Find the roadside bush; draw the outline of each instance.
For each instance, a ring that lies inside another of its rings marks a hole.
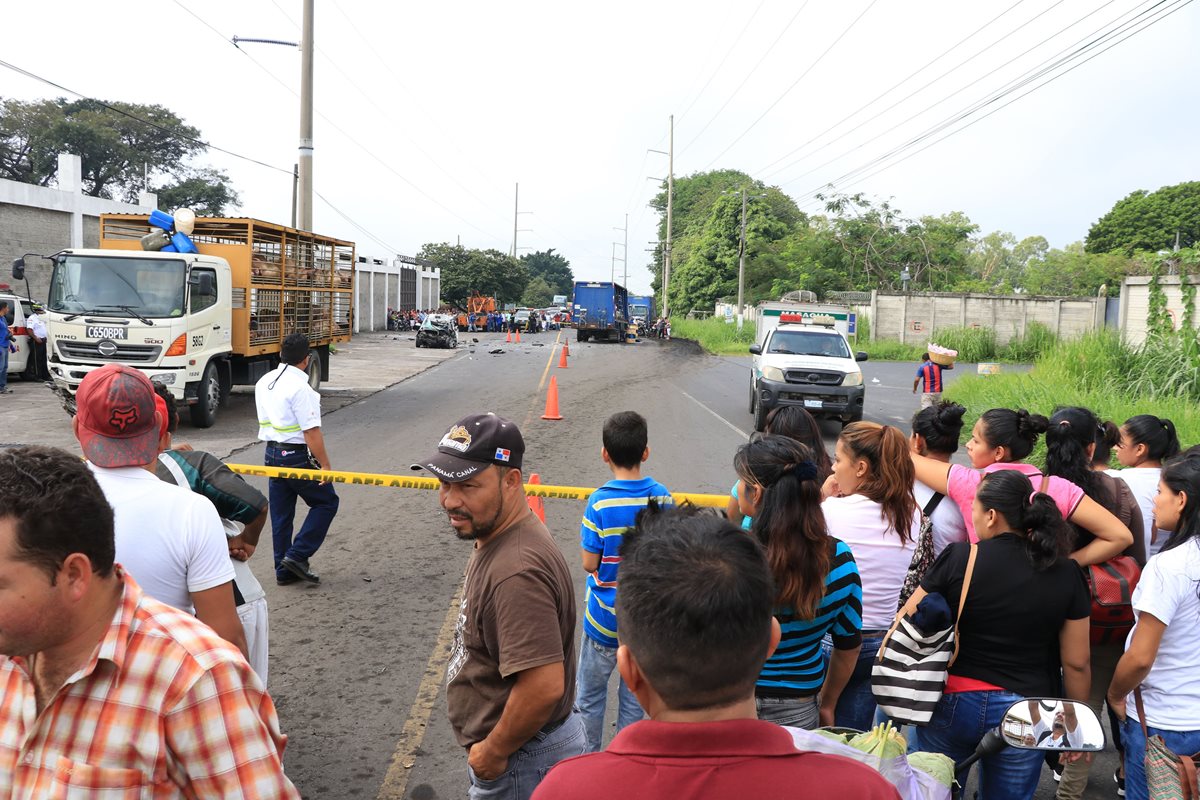
[[[997,354],[998,360],[1014,363],[1032,363],[1055,346],[1058,340],[1054,333],[1044,323],[1032,322],[1026,326],[1025,334],[1022,338],[1013,340],[1001,348]]]
[[[995,360],[997,354],[996,339],[994,330],[987,328],[952,327],[938,330],[929,339],[940,346],[958,351],[958,361],[973,363]]]
[[[697,341],[707,352],[718,354],[727,354],[748,355],[748,346],[756,342],[756,326],[752,321],[746,320],[741,331],[737,330],[736,324],[726,323],[724,318],[711,317],[702,320],[671,317],[671,332],[673,337]]]

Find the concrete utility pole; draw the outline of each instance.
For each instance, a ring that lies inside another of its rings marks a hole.
[[[515,183],[514,208],[514,229],[512,250],[511,257],[516,258],[517,254],[517,250],[519,210],[519,183]]]
[[[314,38],[313,28],[314,0],[304,0],[303,11],[301,53],[302,57],[301,76],[301,108],[298,168],[298,229],[312,231],[313,187],[313,84]]]
[[[666,236],[663,275],[663,317],[669,320],[669,287],[672,251],[673,194],[673,114],[669,118],[669,148],[668,153],[669,161]]]
[[[739,266],[736,323],[737,330],[742,330],[743,326],[744,286],[744,275],[746,240],[747,192],[744,186],[741,191],[741,220],[739,246]]]
[[[612,282],[615,282],[615,247],[619,245],[623,247],[623,256],[622,260],[624,271],[624,277],[623,286],[628,290],[628,255],[627,251],[628,241],[628,214],[625,214],[625,224],[624,228],[613,226],[613,230],[624,232],[624,243],[613,243],[613,273]]]

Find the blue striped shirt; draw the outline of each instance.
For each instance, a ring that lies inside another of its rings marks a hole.
[[[590,497],[581,524],[581,545],[584,550],[601,556],[597,572],[588,575],[584,619],[584,633],[597,642],[609,647],[617,647],[615,604],[618,571],[621,559],[620,550],[624,532],[634,524],[637,515],[653,499],[661,506],[671,506],[674,502],[668,490],[648,476],[635,481],[613,479],[596,490]]]
[[[830,537],[834,552],[829,572],[825,580],[825,592],[813,618],[809,620],[798,618],[791,608],[778,608],[773,612],[781,627],[781,640],[773,655],[765,664],[756,683],[756,695],[772,697],[785,696],[810,696],[816,694],[823,684],[825,668],[821,650],[822,639],[826,633],[831,634],[836,649],[850,649],[861,643],[862,613],[862,590],[857,566],[849,547],[838,539]]]

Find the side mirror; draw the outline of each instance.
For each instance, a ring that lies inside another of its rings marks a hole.
[[[757,355],[761,355],[762,351],[761,345],[757,344],[752,344],[754,345],[750,345],[748,349],[750,354]]]
[[[1001,734],[1008,745],[1018,749],[1050,751],[1071,751],[1098,752],[1105,748],[1105,735],[1100,721],[1095,713],[1085,704],[1057,698],[1031,698],[1014,704],[1007,710],[1000,727]]]
[[[25,261],[23,256],[12,260],[12,277],[16,280],[24,280],[25,276]]]
[[[869,360],[869,354],[863,351],[858,351],[855,355],[855,362],[864,362]]]
[[[197,288],[197,292],[203,296],[215,294],[215,277],[209,272],[191,273],[188,279],[188,283]]]

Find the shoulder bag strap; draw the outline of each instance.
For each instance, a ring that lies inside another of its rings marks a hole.
[[[960,643],[958,630],[973,575],[978,549],[978,544],[972,544],[967,564],[957,613],[954,624],[954,651],[950,660],[947,665],[947,669],[956,662]]]
[[[1138,715],[1145,740],[1149,739],[1148,731],[1140,684],[1134,689],[1135,705]]]
[[[922,511],[925,516],[931,517],[938,506],[945,496],[943,493],[935,492],[925,506]]]

